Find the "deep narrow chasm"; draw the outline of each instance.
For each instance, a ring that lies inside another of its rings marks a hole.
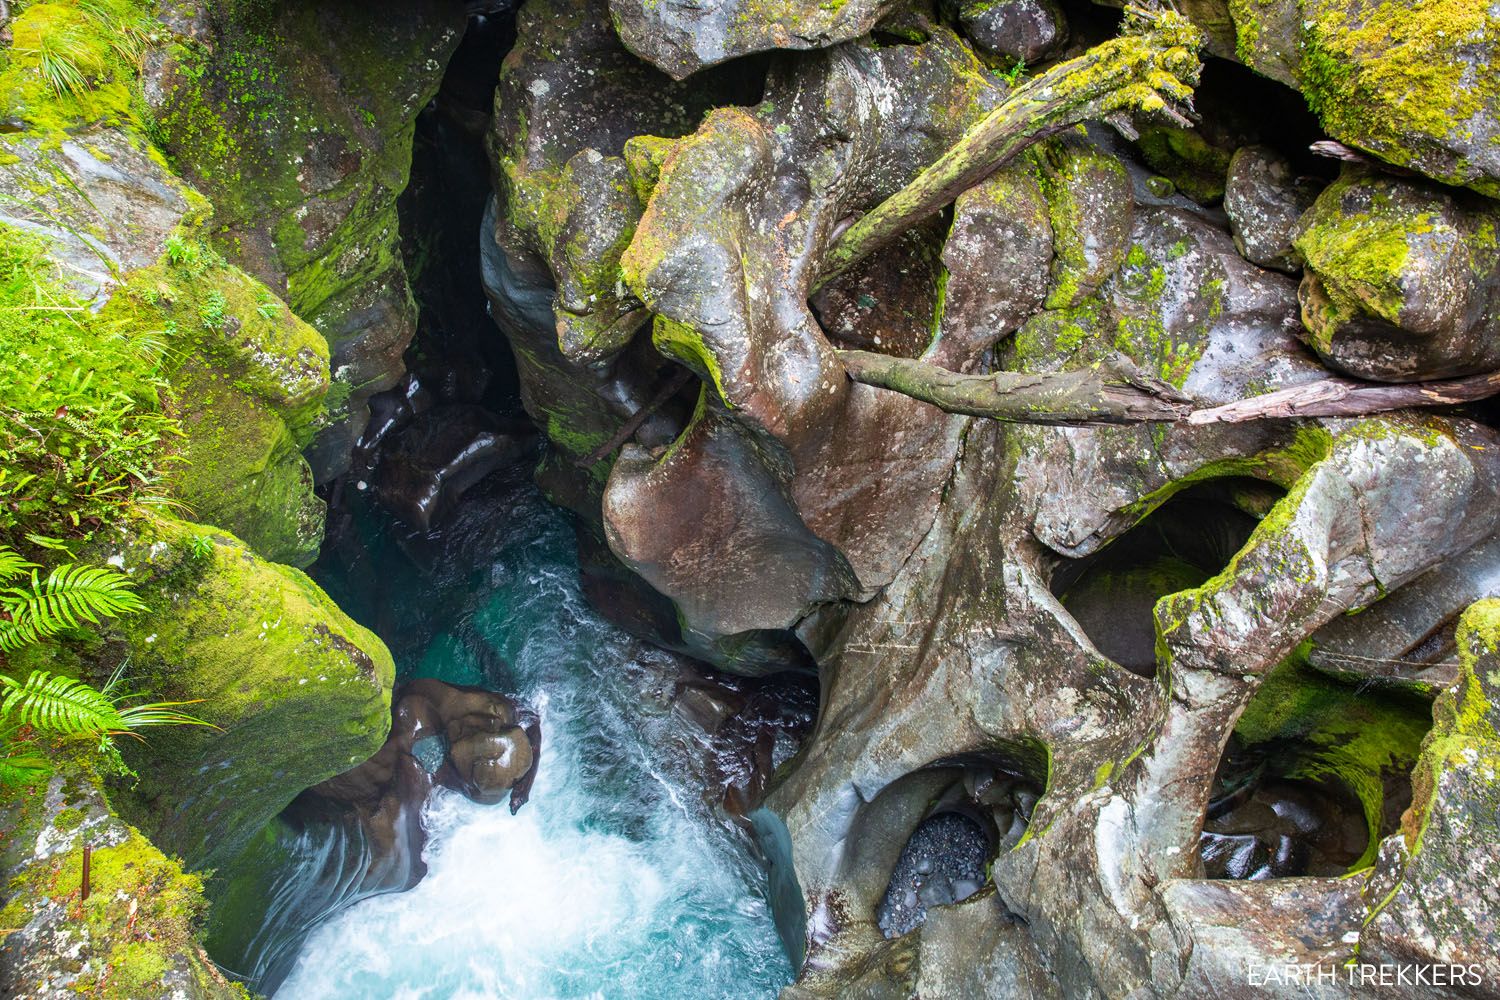
[[[793,755],[812,723],[817,696],[806,680],[736,678],[634,639],[608,623],[585,597],[570,517],[546,501],[530,478],[543,449],[520,403],[512,350],[491,319],[481,280],[477,235],[492,188],[485,143],[499,62],[515,37],[513,14],[473,15],[436,96],[418,118],[410,183],[400,202],[404,253],[420,313],[404,376],[393,389],[376,394],[349,473],[330,484],[330,531],[312,575],[350,614],[372,626],[398,663],[392,731],[384,749],[366,764],[304,792],[263,834],[216,912],[210,946],[217,961],[261,992],[298,999],[358,995],[478,995],[519,980],[551,996],[627,986],[630,996],[770,995],[791,976],[764,901],[764,883],[742,815],[773,771]]]

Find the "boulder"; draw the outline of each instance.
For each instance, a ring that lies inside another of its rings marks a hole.
[[[1291,243],[1299,218],[1313,205],[1317,192],[1310,181],[1295,177],[1290,162],[1267,146],[1246,146],[1236,151],[1229,164],[1223,197],[1236,247],[1247,260],[1260,266],[1293,273],[1301,268],[1301,260]]]
[[[833,4],[811,0],[731,0],[706,6],[687,0],[610,0],[610,15],[628,49],[679,81],[709,66],[752,53],[775,49],[806,49],[826,47],[866,35],[881,18],[900,7],[896,0],[847,0]]]
[[[965,35],[977,46],[990,53],[1006,57],[1017,63],[1035,65],[1063,47],[1068,39],[1068,25],[1061,8],[1054,0],[968,0],[957,7],[958,21]]]
[[[1364,378],[1401,383],[1490,371],[1500,365],[1500,247],[1496,235],[1500,212],[1493,201],[1440,187],[1353,168],[1321,194],[1293,233],[1296,251],[1307,263],[1299,294],[1308,343],[1330,367]]]
[[[1442,182],[1500,197],[1500,76],[1494,69],[1500,54],[1500,30],[1490,4],[1456,0],[1229,0],[1239,58],[1258,72],[1300,89],[1330,135],[1339,141]]]
[[[130,657],[134,682],[161,699],[201,701],[192,711],[218,728],[178,727],[159,730],[148,743],[120,748],[141,776],[138,786],[116,797],[116,804],[158,844],[194,868],[229,867],[257,833],[301,791],[366,759],[378,749],[388,729],[393,663],[381,640],[351,620],[302,572],[262,560],[233,537],[211,528],[159,518],[135,524],[98,543],[100,557],[129,573],[148,604],[148,610],[117,625]]]

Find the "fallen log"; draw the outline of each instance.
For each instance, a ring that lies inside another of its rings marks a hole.
[[[1068,372],[1044,373],[998,372],[980,375],[960,374],[922,361],[857,350],[839,350],[838,356],[851,380],[902,393],[950,412],[1018,423],[1079,426],[1184,421],[1191,410],[1189,398],[1167,382],[1147,374],[1122,357],[1110,363]]]
[[[1262,395],[1192,412],[1187,418],[1189,424],[1238,423],[1256,420],[1313,417],[1354,417],[1401,409],[1456,405],[1500,395],[1500,371],[1475,376],[1422,383],[1381,384],[1334,378],[1275,391]]]

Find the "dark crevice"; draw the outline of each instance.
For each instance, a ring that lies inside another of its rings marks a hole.
[[[1256,480],[1228,480],[1189,489],[1167,502],[1124,535],[1093,555],[1059,562],[1049,586],[1101,653],[1133,672],[1151,678],[1156,670],[1154,605],[1167,594],[1197,587],[1225,568],[1248,539],[1260,517],[1280,492]]]

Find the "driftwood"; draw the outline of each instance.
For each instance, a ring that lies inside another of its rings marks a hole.
[[[1330,379],[1288,388],[1214,407],[1194,411],[1186,418],[1189,424],[1237,423],[1263,419],[1312,417],[1360,416],[1406,408],[1456,405],[1500,395],[1500,371],[1470,377],[1421,383],[1381,384],[1339,379]]]
[[[859,219],[836,240],[824,258],[818,288],[940,209],[1032,144],[1087,120],[1107,120],[1129,134],[1128,115],[1136,113],[1190,126],[1191,96],[1201,68],[1197,55],[1200,34],[1187,19],[1169,10],[1145,10],[1130,6],[1126,18],[1126,33],[1092,48],[1079,57],[1060,64],[1020,87],[912,182]]]
[[[1189,399],[1167,382],[1148,375],[1121,358],[1111,365],[1066,372],[1031,374],[1005,371],[982,375],[964,375],[918,360],[854,350],[837,352],[851,380],[896,391],[952,412],[1018,423],[1054,425],[1092,425],[1182,421],[1190,413]]]

